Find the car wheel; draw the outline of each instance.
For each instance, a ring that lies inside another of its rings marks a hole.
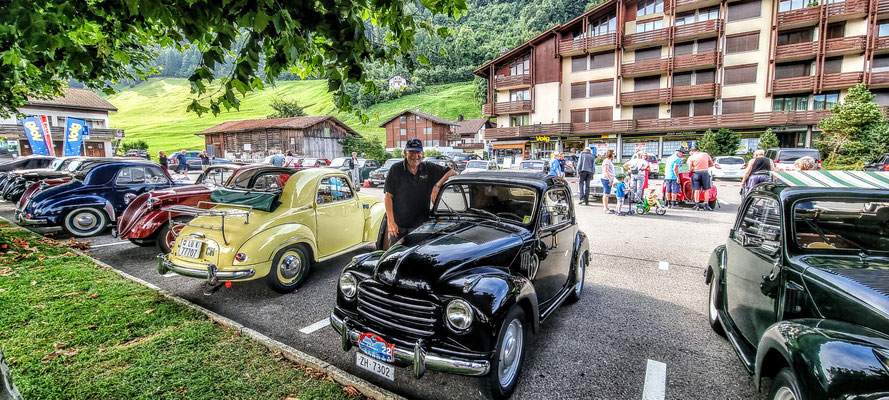
[[[309,273],[310,262],[302,245],[290,245],[280,250],[275,256],[272,263],[271,268],[266,278],[269,287],[273,290],[279,293],[289,293],[301,286],[307,278]]]
[[[524,341],[527,333],[526,322],[523,310],[520,306],[514,306],[505,317],[498,336],[496,351],[494,353],[489,374],[481,379],[481,388],[484,395],[490,399],[506,399],[512,395],[521,372],[521,365],[524,354]]]
[[[716,271],[711,268],[712,274],[709,291],[708,304],[708,322],[712,329],[718,334],[724,336],[725,334],[722,326],[719,320],[718,314],[719,304],[718,300],[720,295],[719,278]]]
[[[376,243],[376,250],[385,250],[384,246],[387,238],[387,234],[388,224],[387,220],[384,215],[381,225],[380,229]]]
[[[163,254],[170,253],[173,244],[179,232],[183,228],[183,224],[188,222],[193,218],[181,216],[176,216],[170,221],[166,222],[162,227],[158,229],[156,237],[156,245]]]
[[[155,241],[150,239],[138,239],[132,238],[128,240],[134,244],[141,247],[146,247],[151,246],[155,244]]]
[[[101,233],[106,227],[108,223],[108,219],[103,211],[95,208],[87,207],[76,209],[68,213],[64,219],[64,229],[73,236],[80,237],[86,237],[95,235]]]
[[[708,201],[708,205],[711,209],[715,209],[716,208],[718,204],[716,199]]]
[[[777,400],[804,400],[800,390],[800,386],[798,380],[790,368],[786,367],[781,369],[772,381],[770,393],[768,399]]]
[[[584,252],[580,258],[574,272],[575,274],[575,284],[569,297],[566,299],[568,303],[576,303],[580,298],[582,294],[584,284],[585,272],[587,264],[588,258],[588,253]]]

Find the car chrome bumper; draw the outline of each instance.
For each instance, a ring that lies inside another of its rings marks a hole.
[[[45,225],[49,223],[49,220],[39,219],[30,219],[25,216],[22,212],[15,212],[15,220],[18,224],[23,225]]]
[[[168,260],[166,254],[161,254],[157,256],[157,267],[159,274],[164,275],[168,272],[173,272],[180,275],[190,277],[206,279],[207,283],[211,285],[215,285],[221,280],[238,280],[252,278],[255,274],[255,270],[251,269],[235,271],[218,271],[216,264],[209,263],[206,270],[190,268],[178,266]]]
[[[420,378],[424,375],[426,370],[431,370],[460,375],[471,376],[484,376],[490,371],[490,362],[486,360],[469,360],[434,354],[426,352],[422,340],[418,340],[411,349],[400,346],[394,346],[394,353],[395,359],[410,366],[415,377]],[[340,335],[343,349],[347,352],[353,345],[357,347],[360,332],[347,327],[349,318],[341,319],[333,312],[330,317],[331,324]]]

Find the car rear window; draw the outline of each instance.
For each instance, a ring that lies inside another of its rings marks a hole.
[[[543,163],[535,162],[523,162],[521,163],[520,164],[520,169],[543,169],[545,165]]]
[[[721,158],[716,161],[721,164],[734,165],[738,165],[745,164],[745,162],[743,158],[739,157],[729,157],[725,158]]]
[[[868,199],[839,199],[819,200],[798,201],[794,207],[794,237],[797,246],[805,251],[834,253],[839,251],[860,252],[889,252],[889,201],[885,200],[876,202]]]
[[[467,168],[487,168],[489,164],[485,161],[472,161],[467,163]]]
[[[812,149],[796,149],[794,150],[781,150],[778,154],[777,159],[781,161],[782,163],[787,162],[792,162],[804,157],[808,156],[813,158],[817,161],[820,157],[818,150]]]

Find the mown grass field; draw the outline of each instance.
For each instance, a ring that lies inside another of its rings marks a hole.
[[[248,94],[242,101],[239,111],[224,112],[217,116],[206,114],[200,117],[185,110],[193,97],[186,79],[167,78],[150,80],[112,95],[108,99],[119,111],[111,114],[111,127],[126,130],[126,140],[145,140],[149,145],[149,151],[154,157],[159,149],[168,152],[183,149],[202,149],[204,143],[202,138],[194,134],[217,124],[231,120],[264,118],[273,111],[269,105],[277,96],[294,99],[301,105],[313,105],[305,110],[310,115],[333,115],[363,135],[383,139],[384,129],[378,127],[380,123],[407,109],[416,109],[453,120],[460,114],[467,118],[480,118],[481,111],[474,99],[474,89],[471,82],[459,83],[426,87],[424,92],[399,98],[392,101],[375,105],[365,113],[372,118],[364,125],[355,114],[342,113],[335,109],[332,96],[327,90],[327,82],[322,80],[308,81],[279,81],[277,85],[258,92]]]
[[[0,254],[0,347],[5,355],[16,385],[25,399],[286,399],[349,399],[343,387],[325,379],[322,373],[301,367],[274,355],[265,347],[237,331],[214,324],[206,316],[139,284],[123,279],[115,272],[102,269],[89,259],[0,220],[0,245],[8,245],[11,250]]]

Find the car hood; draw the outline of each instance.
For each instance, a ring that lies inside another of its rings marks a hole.
[[[17,175],[29,180],[47,179],[54,178],[65,177],[70,176],[70,173],[63,171],[58,171],[50,169],[38,169],[36,170],[27,170],[17,173]]]
[[[427,223],[405,236],[403,242],[392,246],[378,261],[374,270],[374,278],[381,283],[402,288],[431,292],[437,283],[443,282],[465,270],[480,266],[506,266],[511,264],[521,248],[527,233],[525,229],[509,224],[486,220],[468,220],[458,221],[448,220]]]
[[[805,270],[803,276],[808,291],[817,308],[825,318],[841,320],[866,326],[889,334],[889,258],[874,257],[863,259],[853,255],[845,256],[830,255],[832,256],[804,256],[797,259]]]
[[[72,196],[80,194],[84,194],[92,189],[92,187],[84,185],[82,181],[74,180],[67,183],[51,187],[37,193],[31,198],[27,206],[29,213],[34,213],[33,211],[52,204],[57,198]]]

